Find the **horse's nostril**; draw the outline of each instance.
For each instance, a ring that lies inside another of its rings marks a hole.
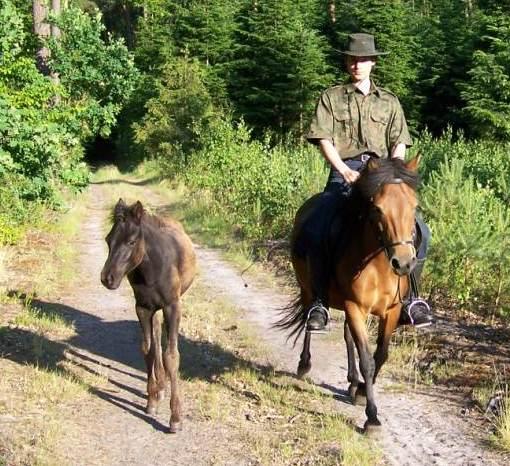
[[[397,258],[392,258],[391,263],[392,267],[396,270],[398,270],[400,268],[400,264]]]

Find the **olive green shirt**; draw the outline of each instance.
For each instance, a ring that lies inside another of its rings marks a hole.
[[[372,152],[382,158],[389,158],[392,148],[401,143],[411,147],[412,143],[407,126],[403,110],[398,99],[395,95],[371,82],[370,93],[366,97],[352,83],[334,86],[324,91],[318,102],[315,114],[306,137],[309,142],[317,144],[320,139],[328,139],[333,143],[342,159],[349,159],[365,152]]]

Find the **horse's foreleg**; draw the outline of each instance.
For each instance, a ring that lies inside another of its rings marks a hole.
[[[359,384],[359,375],[358,370],[356,365],[355,350],[354,341],[346,319],[344,323],[344,339],[346,344],[348,361],[348,368],[347,379],[350,384],[348,390],[350,396],[353,404],[356,404],[356,394]]]
[[[357,307],[349,306],[346,310],[346,318],[359,355],[360,370],[363,376],[365,383],[367,402],[365,411],[367,416],[365,427],[374,426],[380,426],[381,424],[377,416],[377,408],[375,402],[373,384],[373,380],[375,369],[375,363],[369,348],[368,334],[366,329],[365,318],[361,311]]]
[[[164,307],[165,319],[167,334],[167,347],[164,354],[164,365],[170,379],[171,388],[170,407],[171,412],[170,423],[170,432],[175,433],[182,429],[181,418],[181,407],[179,383],[179,372],[180,356],[178,348],[178,332],[181,315],[181,308],[180,303],[177,299],[174,304]]]
[[[392,335],[398,323],[399,316],[399,312],[390,311],[385,318],[380,319],[379,322],[377,344],[376,350],[374,354],[375,367],[373,380],[374,384],[381,368],[388,358],[388,350]]]
[[[147,414],[154,414],[156,411],[159,390],[158,385],[158,380],[159,376],[156,362],[158,347],[154,344],[155,342],[153,336],[153,320],[157,318],[155,313],[137,305],[136,308],[136,312],[141,326],[142,334],[142,339],[141,350],[144,356],[147,372],[147,389],[148,399],[146,409]],[[161,348],[159,344],[159,352]],[[159,359],[161,362],[161,357]]]
[[[297,374],[298,378],[302,378],[310,371],[311,367],[311,355],[310,351],[311,335],[309,332],[305,332],[305,335],[303,344],[303,348],[300,356],[300,360],[298,365]]]

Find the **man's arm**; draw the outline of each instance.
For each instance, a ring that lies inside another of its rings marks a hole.
[[[395,159],[396,158],[403,160],[405,160],[406,144],[403,143],[399,143],[392,148],[391,154],[391,158]]]
[[[338,152],[332,143],[329,139],[319,139],[319,145],[321,152],[324,157],[331,165],[334,168],[341,174],[348,183],[352,183],[356,181],[360,175],[357,171],[350,169],[342,160]],[[405,152],[405,145],[404,150]]]

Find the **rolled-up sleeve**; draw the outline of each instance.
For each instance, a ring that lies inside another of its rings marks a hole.
[[[390,152],[393,147],[399,144],[404,144],[408,147],[412,146],[412,140],[408,130],[404,112],[397,98],[394,115],[389,132],[389,146]]]
[[[317,104],[314,117],[311,122],[306,138],[310,143],[317,144],[320,139],[327,139],[333,142],[334,120],[330,99],[325,91],[321,96]]]

